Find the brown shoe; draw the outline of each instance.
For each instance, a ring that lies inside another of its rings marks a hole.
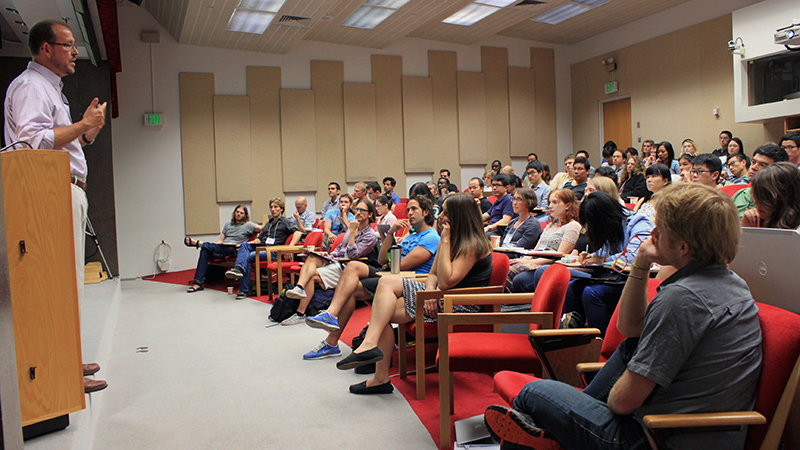
[[[82,366],[83,370],[83,374],[84,376],[88,376],[92,375],[96,373],[100,370],[100,368],[99,364],[95,363],[89,363],[87,364],[83,364]]]
[[[484,421],[492,437],[504,448],[519,450],[563,450],[561,446],[554,440],[544,430],[537,427],[531,422],[530,418],[508,407],[497,405],[490,405],[485,412]]]
[[[89,378],[84,378],[84,390],[86,394],[99,391],[105,389],[108,385],[106,381],[102,380],[96,380]]]

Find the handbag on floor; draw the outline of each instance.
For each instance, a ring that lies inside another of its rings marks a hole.
[[[286,296],[286,291],[294,288],[294,284],[286,284],[279,297],[274,302],[269,315],[269,320],[276,322],[281,322],[291,316],[296,312],[300,302],[300,299],[291,299]]]

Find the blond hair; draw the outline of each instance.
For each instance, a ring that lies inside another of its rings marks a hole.
[[[616,183],[611,179],[607,177],[603,176],[596,176],[588,180],[595,188],[598,192],[602,192],[607,194],[612,197],[615,201],[619,202],[620,200],[619,192],[617,188]]]
[[[677,183],[669,186],[660,191],[658,196],[654,198],[657,224],[674,242],[687,242],[692,252],[692,261],[699,262],[728,263],[734,259],[737,253],[741,228],[737,208],[729,197],[717,189],[698,183]]]
[[[282,216],[284,212],[285,214],[285,202],[280,198],[272,198],[269,202],[270,207],[273,203],[276,204],[282,210]]]

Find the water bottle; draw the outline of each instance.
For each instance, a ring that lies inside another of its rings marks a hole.
[[[401,247],[397,245],[393,245],[390,249],[391,273],[394,274],[400,274]]]

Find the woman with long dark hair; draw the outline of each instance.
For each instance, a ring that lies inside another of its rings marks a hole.
[[[672,144],[668,141],[664,141],[658,144],[657,157],[657,163],[663,164],[670,168],[671,172],[677,175],[680,173],[680,167],[677,161],[675,161],[675,156]]]
[[[792,164],[788,162],[777,162],[761,169],[755,175],[752,182],[751,194],[755,209],[745,211],[742,221],[742,227],[753,227],[791,229],[800,229],[800,171]]]
[[[634,156],[627,159],[619,181],[619,190],[620,196],[624,202],[631,204],[630,197],[640,198],[645,196],[647,191],[644,173],[644,165],[640,158]]]
[[[488,284],[492,269],[491,245],[484,232],[479,209],[471,195],[456,192],[445,199],[440,217],[441,237],[430,273],[425,283],[398,277],[382,277],[378,285],[372,307],[370,322],[363,343],[350,355],[337,363],[337,368],[345,370],[376,362],[376,374],[369,380],[350,386],[350,392],[357,394],[385,394],[394,391],[388,376],[395,339],[391,323],[407,323],[415,320],[416,292],[423,290],[450,289],[483,286]],[[441,307],[440,299],[424,302],[425,322],[435,322]],[[477,312],[478,306],[454,306],[456,312]]]

